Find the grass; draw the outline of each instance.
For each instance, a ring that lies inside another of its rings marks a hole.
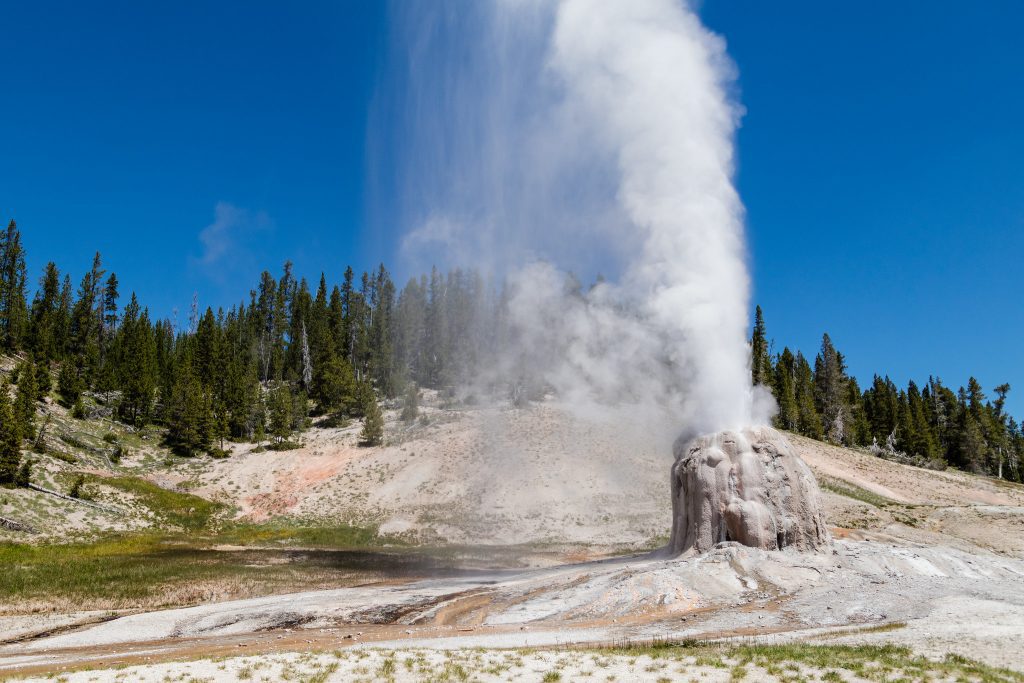
[[[919,681],[939,679],[983,683],[1024,683],[1024,674],[1012,670],[994,667],[957,655],[948,655],[942,660],[933,660],[913,653],[910,648],[892,645],[819,645],[796,643],[767,645],[753,644],[735,646],[691,641],[677,643],[653,642],[638,644],[620,644],[598,650],[603,654],[637,657],[666,658],[690,661],[699,666],[712,666],[730,669],[732,681],[743,678],[753,665],[770,676],[786,678],[786,672],[792,673],[791,680],[803,680],[799,673],[801,668],[813,669],[824,672],[822,680],[835,681],[843,679],[840,671],[845,671],[860,679],[885,683],[896,680],[914,680]]]
[[[297,651],[273,657],[239,658],[228,655],[206,659],[227,676],[234,661],[236,680],[284,680],[320,683],[339,673],[344,680],[373,681],[415,680],[433,683],[501,679],[556,683],[563,680],[615,681],[652,680],[662,683],[673,681],[723,681],[774,680],[784,683],[867,681],[878,683],[1022,683],[1024,674],[988,666],[953,654],[937,661],[913,654],[909,648],[890,646],[858,646],[793,644],[773,645],[737,645],[706,643],[653,643],[607,647],[596,646],[565,648],[535,648],[508,650],[479,648],[447,651],[374,649],[321,651],[313,650]],[[166,676],[163,680],[184,680],[185,670],[178,668],[179,677]],[[98,670],[89,664],[80,671]]]
[[[870,491],[843,480],[826,476],[819,476],[818,480],[821,488],[836,494],[851,498],[878,508],[882,508],[900,504],[893,500]]]
[[[378,534],[376,528],[345,525],[325,527],[303,526],[284,523],[271,523],[269,524],[233,524],[220,529],[216,536],[217,543],[250,546],[273,544],[325,549],[358,548],[377,547],[385,542]]]
[[[215,600],[237,599],[285,592],[333,588],[381,580],[465,574],[467,562],[490,567],[493,559],[483,551],[476,557],[469,550],[453,555],[448,548],[425,548],[401,544],[388,537],[380,537],[375,528],[351,526],[315,527],[280,524],[224,524],[215,529],[199,526],[174,533],[164,532],[136,533],[108,537],[98,541],[55,544],[0,543],[0,614],[20,614],[36,610],[65,609],[121,610],[190,605]],[[161,491],[158,495],[171,494],[178,510],[182,501],[192,504],[193,495]]]
[[[20,544],[0,544],[0,565],[8,569],[0,574],[0,604],[13,605],[20,601],[47,601],[56,599],[85,604],[102,597],[114,607],[145,601],[160,588],[173,584],[185,585],[210,578],[216,569],[212,564],[198,561],[194,553],[187,549],[168,547],[162,537],[151,535],[134,535],[85,544],[53,545],[36,546]]]
[[[130,494],[142,504],[154,512],[166,523],[186,530],[195,531],[208,528],[218,514],[227,510],[226,506],[191,494],[166,489],[144,479],[136,477],[123,476],[111,478],[92,477],[92,481],[107,487],[111,487]]]
[[[17,613],[34,608],[119,609],[193,604],[215,598],[247,597],[284,591],[334,587],[375,579],[384,571],[413,576],[430,568],[413,555],[369,551],[380,542],[374,529],[344,526],[331,528],[235,525],[215,533],[200,528],[178,534],[148,533],[114,536],[94,542],[39,545],[0,542],[0,612]],[[231,551],[220,549],[225,545],[240,547]],[[175,494],[190,502],[192,497]]]

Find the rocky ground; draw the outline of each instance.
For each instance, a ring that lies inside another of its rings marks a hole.
[[[605,420],[577,417],[552,402],[522,410],[428,406],[425,422],[402,426],[391,413],[386,446],[368,450],[355,445],[357,428],[312,431],[302,450],[257,452],[240,445],[230,459],[187,462],[149,471],[145,476],[165,487],[177,486],[233,506],[240,518],[336,519],[377,524],[386,532],[421,541],[522,544],[524,555],[552,545],[565,548],[560,564],[547,555],[531,569],[493,570],[231,601],[106,619],[97,613],[50,615],[50,635],[19,639],[16,620],[0,625],[8,644],[0,647],[0,671],[27,675],[85,668],[75,680],[251,679],[368,680],[538,680],[551,675],[626,680],[737,679],[735,656],[702,665],[683,652],[664,667],[629,654],[561,654],[549,648],[642,641],[713,640],[879,645],[895,643],[932,658],[955,654],[1024,672],[1024,488],[953,471],[937,472],[893,463],[865,453],[792,437],[794,448],[813,470],[823,488],[826,520],[837,542],[827,553],[763,552],[724,543],[704,556],[671,559],[642,554],[587,562],[588,555],[663,544],[669,524],[667,433],[635,422],[627,433]],[[752,662],[741,678],[786,679]],[[790,679],[825,677],[829,670],[818,665]],[[496,648],[475,659],[466,648]],[[601,671],[590,657],[604,657],[608,671]],[[874,679],[860,671],[839,678]]]

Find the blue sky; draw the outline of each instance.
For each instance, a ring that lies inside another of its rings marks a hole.
[[[367,147],[368,113],[387,64],[387,10],[383,2],[61,2],[5,3],[0,7],[0,95],[0,219],[16,218],[23,229],[33,281],[49,259],[78,279],[97,249],[128,291],[134,289],[160,316],[187,309],[194,291],[202,304],[228,305],[244,297],[262,269],[292,259],[301,275],[339,279],[346,263],[360,269],[397,261],[393,226],[372,223],[366,179],[368,168],[388,163]],[[739,136],[739,187],[747,208],[756,301],[764,307],[771,337],[813,355],[826,329],[860,378],[887,371],[898,383],[934,372],[956,386],[974,373],[987,388],[1009,380],[1014,413],[1024,414],[1024,364],[1018,351],[1024,331],[1017,266],[1024,251],[1024,50],[1019,47],[1024,5],[1016,2],[764,2],[760,0],[705,0],[700,11],[708,26],[725,37],[739,69],[740,97],[747,111]]]

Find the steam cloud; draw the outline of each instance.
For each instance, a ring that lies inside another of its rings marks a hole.
[[[741,111],[730,95],[736,75],[722,39],[704,28],[691,8],[675,0],[562,0],[550,3],[531,0],[504,0],[488,6],[483,3],[396,3],[396,62],[408,75],[398,95],[381,95],[406,131],[394,182],[400,189],[400,221],[409,227],[402,245],[412,267],[438,262],[477,266],[506,277],[510,285],[509,311],[516,336],[515,357],[502,360],[540,372],[559,398],[577,410],[654,408],[687,436],[761,423],[769,417],[770,398],[751,387],[747,335],[748,289],[742,204],[733,185],[735,132]],[[582,295],[565,289],[566,272],[612,272],[613,278]]]

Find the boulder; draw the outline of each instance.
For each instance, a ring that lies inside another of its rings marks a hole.
[[[732,542],[767,550],[794,549],[804,551],[822,550],[831,547],[831,538],[824,523],[818,485],[811,471],[780,432],[766,426],[706,435],[676,446],[675,461],[671,469],[673,524],[669,549],[672,554],[707,552],[720,542]]]

